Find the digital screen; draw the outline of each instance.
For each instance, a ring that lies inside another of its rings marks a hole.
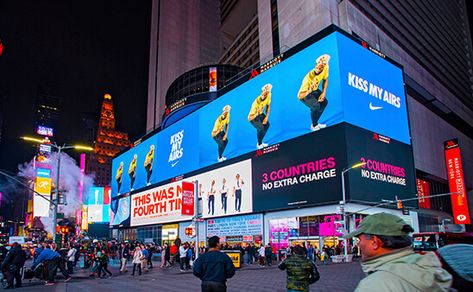
[[[253,208],[255,212],[311,205],[324,202],[334,202],[338,203],[341,199],[341,185],[340,172],[346,165],[346,153],[344,131],[344,125],[336,125],[329,131],[323,131],[302,136],[270,147],[252,159],[253,173]]]
[[[157,136],[155,135],[139,144],[135,147],[113,159],[112,164],[111,193],[112,198],[144,187],[159,180],[157,176],[160,168],[157,168],[156,163],[157,155],[164,152],[157,149]]]
[[[416,193],[416,183],[414,173],[414,169],[412,151],[410,146],[393,139],[389,139],[379,134],[346,124],[346,137],[348,160],[348,166],[354,165],[358,162],[366,162],[364,166],[348,171],[345,175],[347,186],[347,198],[351,200],[374,202],[379,202],[384,199],[387,200],[395,200],[396,195],[399,199],[405,199],[415,197]],[[416,207],[418,203],[414,200],[403,202],[404,205]]]
[[[51,137],[53,136],[53,128],[48,127],[39,125],[38,127],[37,125],[37,134],[44,136]]]
[[[110,206],[110,193],[109,188],[99,187],[92,187],[88,190],[86,202],[87,202],[87,222],[110,222],[110,216],[109,212]]]
[[[334,32],[291,56],[276,65],[228,92],[114,159],[112,169],[112,197],[141,188],[149,184],[155,184],[212,165],[298,137],[315,132],[329,139],[332,134],[322,133],[344,121],[410,145],[405,95],[402,70],[356,43],[340,33]],[[154,145],[159,151],[153,164],[152,174],[146,172],[144,164],[150,145]],[[136,154],[136,171],[130,173],[129,169]],[[326,142],[321,141],[319,145],[323,148]]]
[[[129,193],[128,193],[119,197],[112,199],[110,206],[111,213],[112,213],[111,217],[113,217],[113,219],[110,224],[110,225],[117,226],[129,227],[130,225],[130,206],[131,202]]]

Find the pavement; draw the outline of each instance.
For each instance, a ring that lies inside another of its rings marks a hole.
[[[16,291],[113,291],[183,291],[187,292],[200,291],[200,280],[194,276],[191,271],[180,272],[177,263],[174,267],[163,270],[159,267],[160,262],[154,262],[155,268],[141,275],[130,276],[131,266],[128,267],[129,273],[119,274],[118,269],[118,261],[111,261],[109,268],[113,274],[112,278],[100,279],[89,276],[90,270],[76,268],[71,281],[66,283],[59,272],[56,286],[45,286],[43,281],[37,280],[24,280],[22,288],[16,289]],[[276,265],[261,267],[255,265],[244,265],[237,271],[235,276],[227,281],[227,291],[286,291],[286,272],[278,269]],[[321,279],[310,287],[310,291],[353,291],[357,284],[364,276],[359,262],[330,264],[324,266],[317,264]],[[29,267],[31,263],[25,265]]]

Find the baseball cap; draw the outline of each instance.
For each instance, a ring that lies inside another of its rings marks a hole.
[[[356,231],[350,233],[344,236],[344,238],[350,238],[355,237],[361,234],[368,234],[386,236],[404,236],[414,231],[412,227],[406,223],[403,219],[395,215],[387,213],[379,213],[370,215],[363,219],[359,227]]]

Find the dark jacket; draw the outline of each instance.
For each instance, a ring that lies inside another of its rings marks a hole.
[[[7,254],[2,264],[1,270],[7,269],[10,265],[14,265],[18,267],[19,268],[23,267],[24,264],[26,260],[26,254],[24,250],[19,246],[15,246],[17,247],[12,247],[8,253]]]
[[[287,270],[287,289],[290,290],[305,291],[309,291],[309,279],[313,269],[314,269],[314,263],[307,259],[305,256],[301,255],[294,254],[283,261],[279,265],[279,269],[283,270]]]
[[[226,279],[233,277],[235,273],[235,268],[232,261],[228,255],[219,251],[209,251],[199,256],[195,262],[193,268],[193,274],[204,282],[208,281],[224,283],[226,282]]]

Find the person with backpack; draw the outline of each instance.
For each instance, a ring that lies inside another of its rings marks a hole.
[[[21,277],[21,270],[23,267],[26,260],[26,253],[17,242],[14,242],[10,250],[7,254],[5,258],[2,263],[1,268],[2,271],[6,270],[8,271],[7,282],[8,283],[6,288],[14,288],[14,279],[16,282],[16,286],[17,288],[22,286]]]
[[[287,287],[288,291],[300,291],[309,292],[309,285],[314,283],[319,280],[320,276],[318,271],[313,261],[309,261],[304,254],[304,250],[301,246],[297,245],[292,250],[292,256],[288,257],[282,262],[278,266],[279,269],[287,271]]]

